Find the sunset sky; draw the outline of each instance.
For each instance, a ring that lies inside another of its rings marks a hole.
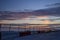
[[[17,24],[25,24],[23,23],[32,24],[60,24],[60,20],[58,20],[60,17],[54,17],[50,18],[50,16],[37,16],[39,17],[35,16],[34,17],[36,18],[33,18],[33,16],[29,17],[23,19],[13,20],[2,20],[0,23],[7,23],[10,24],[10,23],[14,24],[12,23]]]
[[[39,9],[46,9],[46,8],[50,8],[56,5],[56,6],[60,6],[60,0],[0,0],[0,11],[23,11],[27,9],[27,10],[39,10]],[[16,24],[23,24],[23,23],[28,23],[28,24],[60,24],[60,13],[58,13],[55,15],[55,14],[45,15],[45,14],[39,15],[38,13],[33,15],[29,15],[28,14],[26,15],[24,14],[24,15],[21,15],[21,14],[20,15],[13,15],[13,14],[9,16],[6,16],[7,14],[6,15],[2,15],[0,14],[0,19],[10,19],[11,18],[11,19],[15,19],[15,20],[0,20],[0,23],[16,23]],[[56,12],[56,11],[53,11],[53,12]],[[14,16],[14,17],[11,17],[11,16]],[[42,15],[44,15],[43,17]],[[53,6],[50,6],[53,5]],[[48,6],[48,5],[50,5]],[[3,17],[3,16],[5,16]],[[21,16],[19,17],[19,16]],[[33,13],[32,13],[33,14]],[[8,14],[9,15],[9,14]],[[38,15],[37,15],[38,14]],[[39,16],[38,15],[39,15]],[[6,17],[5,17],[6,16]],[[18,16],[18,17],[17,16]],[[59,20],[58,20],[59,19]]]

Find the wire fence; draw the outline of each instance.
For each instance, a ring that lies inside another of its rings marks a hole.
[[[0,31],[36,31],[41,29],[41,27],[45,27],[40,25],[27,25],[27,24],[22,25],[22,24],[0,24]],[[60,27],[60,24],[55,24],[53,25],[53,24],[52,25],[49,25],[49,27],[45,28],[45,29],[49,29],[50,27],[51,29],[56,29],[56,26],[58,25]],[[46,26],[45,26],[46,27]],[[44,29],[44,28],[43,29]]]

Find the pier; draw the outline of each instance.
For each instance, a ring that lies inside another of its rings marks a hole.
[[[6,40],[11,39],[9,40],[16,38],[17,37],[21,37],[34,34],[44,33],[51,32],[52,28],[54,31],[56,27],[56,26],[60,26],[60,24],[50,24],[48,25],[49,27],[44,26],[47,28],[44,28],[48,30],[44,31],[46,30],[40,30],[41,26],[44,27],[43,25],[47,25],[45,24],[0,24],[0,32],[1,38],[2,40]],[[55,27],[53,27],[54,25]],[[36,29],[37,28],[39,29]],[[10,37],[9,38],[9,36],[10,36]],[[12,37],[11,38],[11,36],[12,36]]]

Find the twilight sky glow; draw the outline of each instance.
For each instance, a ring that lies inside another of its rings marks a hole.
[[[56,19],[60,18],[60,17],[56,17],[48,18],[51,16],[38,16],[40,17],[35,16],[37,17],[33,18],[28,17],[23,19],[17,20],[2,20],[0,23],[5,23],[12,24],[10,23],[15,24],[22,24],[26,23],[31,24],[60,24],[60,20],[54,20],[52,19]],[[53,20],[53,21],[52,22],[52,20]]]
[[[9,15],[9,14],[0,14],[0,19],[15,19],[15,20],[0,20],[0,23],[18,23],[18,24],[21,24],[21,23],[29,23],[29,24],[60,24],[60,13],[59,12],[57,13],[56,11],[57,11],[57,10],[55,11],[52,10],[52,13],[50,12],[51,10],[48,10],[46,13],[47,14],[47,12],[49,12],[49,15],[45,15],[45,13],[44,13],[45,11],[44,12],[41,12],[36,14],[34,13],[33,15],[33,11],[30,16],[30,14],[25,14],[24,12],[23,14],[21,13],[21,14],[11,14]],[[0,11],[21,11],[21,10],[28,9],[28,10],[39,10],[39,9],[51,8],[49,6],[45,6],[50,4],[60,3],[60,0],[0,0]],[[58,11],[60,11],[59,9]],[[42,15],[40,15],[41,13]],[[42,15],[44,15],[43,17]],[[60,4],[59,5],[60,6]],[[37,15],[37,14],[39,14]],[[56,13],[55,12],[56,12]],[[39,16],[38,16],[39,15]],[[57,15],[57,16],[56,16]],[[58,15],[59,15],[59,16]],[[58,20],[59,19],[59,20]]]

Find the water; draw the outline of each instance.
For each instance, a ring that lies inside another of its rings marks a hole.
[[[41,33],[40,34],[32,34],[27,36],[19,37],[19,33],[18,32],[2,32],[2,38],[3,40],[60,40],[60,31],[57,32]],[[4,38],[6,38],[4,39]],[[8,35],[8,36],[7,36]],[[5,36],[5,37],[4,37]],[[10,39],[9,39],[10,38]]]
[[[23,37],[16,38],[15,40],[60,40],[60,31],[58,32],[52,32],[48,33],[36,34]]]
[[[12,32],[7,31],[3,31],[2,33],[1,31],[1,40],[12,40],[19,37],[19,33],[17,32],[10,31]]]
[[[19,32],[17,32],[18,31],[18,28],[16,28],[14,29],[12,28],[10,29],[10,31],[15,31],[15,32],[2,32],[2,40],[60,40],[60,31],[57,32],[41,33],[40,34],[31,34],[32,35],[24,36],[24,37],[19,37]],[[9,29],[8,28],[1,28],[1,31],[5,31],[6,30],[6,31],[9,31]],[[19,29],[20,31],[24,31],[25,30],[25,31],[29,29]],[[60,28],[55,28],[53,27],[54,29],[59,29],[60,30]],[[29,30],[31,30],[30,28]],[[52,26],[51,26],[52,27]],[[4,29],[4,30],[3,30]]]

